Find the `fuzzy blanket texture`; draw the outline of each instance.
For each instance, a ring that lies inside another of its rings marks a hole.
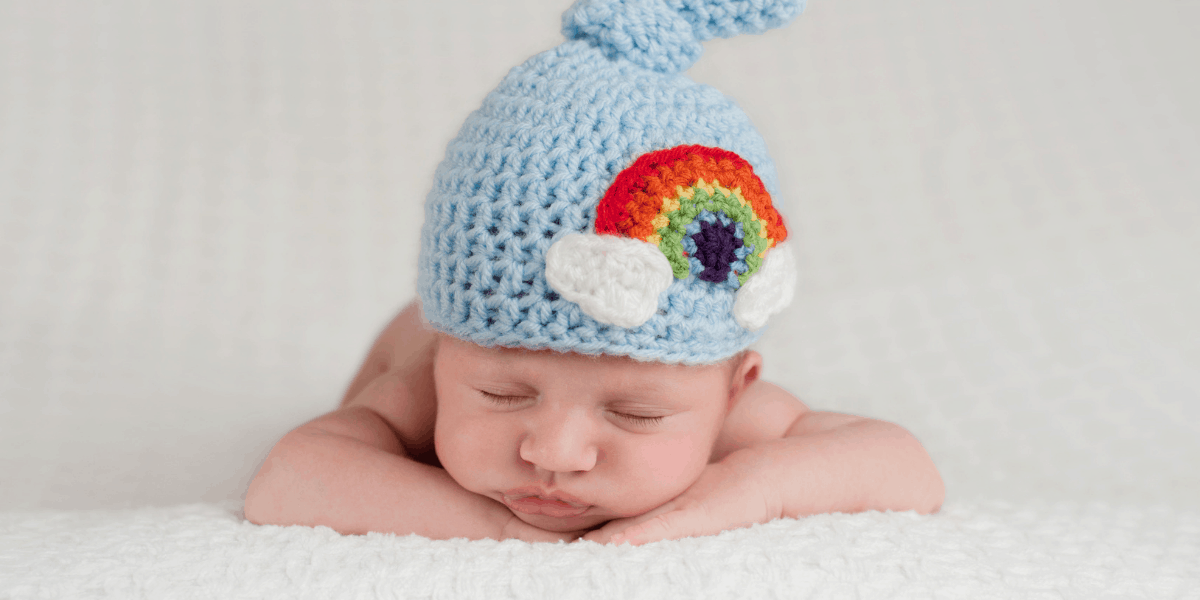
[[[293,427],[332,408],[376,332],[413,294],[422,201],[447,141],[508,68],[560,41],[559,18],[568,0],[396,2],[389,0],[0,1],[0,598],[1200,598],[1200,168],[1199,4],[1168,1],[1013,0],[1006,2],[813,0],[795,24],[764,35],[712,41],[689,75],[735,98],[762,131],[780,174],[780,207],[794,232],[800,279],[796,301],[760,342],[767,376],[818,409],[866,415],[902,424],[926,445],[946,480],[949,497],[941,514],[822,515],[639,548],[341,535],[324,528],[253,526],[239,515],[245,487],[274,442]]]
[[[1200,550],[1200,518],[1172,516],[1171,511],[1064,505],[1019,509],[1003,504],[952,507],[933,519],[911,513],[834,515],[779,521],[709,537],[657,543],[635,548],[584,543],[533,544],[517,541],[432,541],[416,536],[342,536],[327,528],[257,527],[242,520],[235,507],[196,505],[126,511],[82,511],[0,516],[0,536],[17,555],[4,560],[6,597],[19,598],[332,598],[750,598],[1159,598],[1198,597],[1195,558]]]

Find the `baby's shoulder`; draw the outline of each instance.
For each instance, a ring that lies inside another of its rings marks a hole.
[[[342,400],[341,407],[364,407],[376,413],[388,424],[407,451],[413,456],[432,450],[436,411],[436,397],[433,380],[433,362],[436,340],[436,335],[421,323],[419,309],[413,303],[397,315],[379,335]]]
[[[743,391],[726,418],[710,460],[714,462],[737,450],[770,440],[782,438],[793,424],[802,416],[810,411],[808,407],[796,397],[777,385],[758,379]]]

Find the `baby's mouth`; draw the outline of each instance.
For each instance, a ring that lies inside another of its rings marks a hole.
[[[558,492],[548,493],[539,489],[529,488],[520,488],[507,491],[503,493],[503,501],[512,510],[517,512],[561,518],[577,517],[589,510],[592,506],[580,502],[574,498]]]

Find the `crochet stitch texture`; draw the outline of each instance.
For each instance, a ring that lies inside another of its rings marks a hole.
[[[739,304],[755,304],[754,319],[736,318],[733,310],[750,250],[742,226],[718,215],[703,216],[673,248],[693,250],[677,280],[657,265],[666,258],[634,248],[628,258],[576,244],[562,274],[605,307],[595,308],[583,295],[568,299],[547,278],[547,252],[570,234],[596,234],[597,206],[618,175],[647,153],[685,146],[700,146],[729,153],[743,161],[768,195],[777,192],[776,174],[762,138],[736,104],[712,87],[698,84],[681,74],[701,54],[701,40],[758,32],[787,23],[803,9],[799,0],[579,0],[563,16],[564,43],[515,67],[472,113],[448,147],[426,201],[419,262],[418,288],[426,318],[435,328],[475,344],[628,356],[641,360],[693,364],[714,363],[737,353],[761,336],[761,324],[791,298],[791,289],[769,290]],[[764,273],[792,267],[791,257],[774,258],[777,248],[766,255]],[[756,253],[764,252],[772,211],[764,216]],[[758,232],[754,215],[739,218]],[[667,279],[640,282],[642,272]],[[785,274],[775,278],[791,286],[795,277]]]

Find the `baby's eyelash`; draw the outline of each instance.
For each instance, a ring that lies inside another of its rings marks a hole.
[[[518,396],[500,395],[480,390],[480,393],[489,400],[497,404],[508,405],[517,404],[526,400],[526,397]]]
[[[626,414],[627,413],[614,412],[614,414],[620,418],[636,425],[647,426],[657,424],[662,421],[663,417],[661,416],[654,416],[650,417]]]

